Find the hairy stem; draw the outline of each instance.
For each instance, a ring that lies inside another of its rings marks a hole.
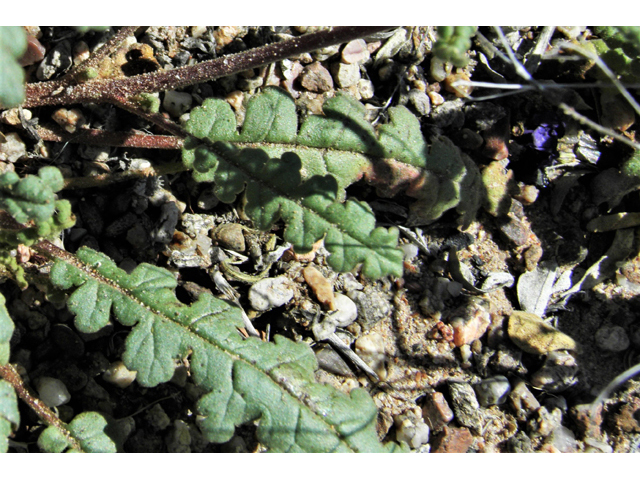
[[[82,451],[82,447],[74,437],[70,433],[63,422],[57,416],[54,412],[39,399],[31,393],[25,385],[22,378],[13,365],[8,364],[4,365],[0,365],[0,377],[12,385],[17,394],[38,416],[46,425],[55,427],[65,436],[73,449]]]
[[[36,130],[41,139],[45,141],[80,143],[91,145],[119,147],[147,148],[160,149],[171,149],[176,150],[182,147],[182,140],[176,136],[156,135],[128,132],[113,132],[97,129],[80,129],[74,133],[70,133],[57,129],[53,129],[46,126],[38,126]]]
[[[330,29],[297,37],[291,39],[200,63],[196,65],[138,75],[122,79],[113,79],[95,80],[67,87],[59,81],[27,84],[25,88],[26,99],[22,107],[28,108],[45,105],[66,105],[76,103],[93,103],[118,102],[140,93],[151,93],[183,87],[215,79],[312,51],[364,37],[387,29],[390,27],[336,27]]]

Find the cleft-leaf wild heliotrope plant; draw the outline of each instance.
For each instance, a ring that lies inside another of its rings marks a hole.
[[[293,98],[279,88],[266,88],[250,100],[240,132],[228,102],[210,97],[192,111],[184,129],[131,100],[147,93],[192,84],[365,35],[358,29],[336,29],[238,54],[223,60],[226,70],[211,72],[205,69],[222,64],[222,58],[181,69],[120,79],[86,79],[81,65],[62,79],[28,86],[24,106],[60,104],[60,84],[68,102],[112,102],[172,132],[174,145],[182,148],[182,165],[152,167],[146,174],[192,170],[196,182],[213,182],[218,199],[231,204],[242,193],[242,208],[258,229],[270,230],[278,220],[285,222],[284,238],[299,252],[308,252],[320,238],[329,252],[328,264],[337,271],[351,271],[361,265],[361,274],[371,279],[402,275],[402,251],[397,247],[398,229],[377,227],[373,211],[365,202],[347,198],[346,188],[361,179],[376,187],[380,195],[391,196],[403,191],[414,200],[409,223],[426,225],[448,210],[457,209],[462,227],[470,224],[481,202],[480,176],[475,164],[446,138],[436,138],[428,145],[421,132],[419,121],[404,107],[389,108],[389,121],[375,129],[365,119],[363,106],[351,96],[339,95],[325,102],[322,115],[310,115],[299,125]],[[66,302],[79,332],[96,333],[114,319],[130,329],[122,358],[127,368],[137,372],[137,383],[150,388],[171,380],[178,360],[188,358],[192,381],[204,391],[196,406],[201,431],[210,442],[227,442],[233,435],[237,426],[257,420],[257,440],[271,451],[348,452],[377,452],[403,450],[405,446],[380,442],[376,433],[377,410],[368,393],[357,388],[348,395],[315,381],[316,357],[308,346],[276,334],[271,342],[239,335],[244,324],[239,308],[206,292],[189,306],[176,298],[176,275],[155,265],[141,264],[128,274],[106,255],[83,246],[73,255],[50,242],[75,223],[69,202],[58,198],[63,188],[75,179],[64,179],[54,166],[21,179],[13,172],[0,176],[0,239],[5,273],[25,287],[27,278],[18,257],[25,245],[52,261],[47,280],[49,288],[68,295]],[[116,444],[105,432],[108,421],[98,412],[83,412],[65,424],[30,392],[11,363],[10,340],[14,327],[0,295],[0,440],[0,450],[6,451],[12,430],[19,425],[16,394],[34,410],[46,425],[37,444],[44,451],[116,451]],[[90,66],[114,51],[136,29],[127,26],[85,62]],[[92,131],[71,137],[39,129],[41,136],[55,140],[105,139],[104,132]],[[160,141],[159,135],[127,135],[127,145],[152,147]],[[109,137],[107,144],[123,145],[121,138]],[[121,97],[125,81],[130,98]]]

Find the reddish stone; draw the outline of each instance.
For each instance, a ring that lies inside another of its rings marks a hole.
[[[601,433],[600,427],[603,421],[602,414],[602,404],[597,408],[593,417],[591,415],[592,404],[581,404],[573,407],[569,410],[569,414],[578,432],[584,439],[589,438],[596,438],[600,437]]]
[[[442,433],[436,437],[432,443],[432,453],[466,453],[473,442],[473,436],[467,428],[457,428],[445,426]]]
[[[640,433],[640,423],[638,419],[640,416],[640,398],[631,398],[629,402],[623,405],[619,413],[614,417],[616,425],[621,431],[629,433]]]
[[[442,393],[438,392],[434,392],[432,393],[427,393],[422,409],[425,422],[433,432],[434,431],[438,430],[443,426],[450,422],[454,417],[453,413]]]

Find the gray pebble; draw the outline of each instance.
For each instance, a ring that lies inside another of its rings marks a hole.
[[[602,350],[613,352],[620,352],[626,350],[630,345],[630,340],[624,328],[619,326],[604,326],[597,331],[595,335],[595,341],[597,346]]]
[[[353,290],[348,292],[348,296],[355,302],[358,308],[358,322],[362,325],[365,330],[368,330],[391,313],[392,307],[388,299],[384,297],[382,293],[368,286],[362,291]]]
[[[163,409],[160,404],[155,404],[145,415],[145,420],[148,422],[149,426],[155,430],[164,430],[170,425],[171,421],[169,417]]]
[[[249,300],[253,309],[260,311],[266,311],[283,305],[292,300],[294,293],[290,278],[283,276],[273,278],[267,278],[259,281],[252,286],[249,291]]]
[[[532,386],[551,392],[560,392],[565,390],[577,382],[578,365],[574,357],[570,354],[564,351],[553,351],[548,355],[543,367],[532,375],[530,381]]]
[[[55,378],[45,376],[36,380],[35,385],[37,391],[40,399],[43,402],[50,408],[59,406],[70,402],[71,396],[63,382]]]
[[[177,225],[180,218],[181,213],[177,205],[173,202],[167,202],[162,205],[160,215],[159,224],[155,230],[153,236],[153,241],[163,244],[169,244],[173,237]]]
[[[403,28],[398,28],[395,32],[384,44],[377,52],[375,58],[374,67],[380,65],[383,60],[391,58],[395,56],[409,39],[409,32]]]
[[[480,405],[486,407],[493,405],[500,405],[504,403],[511,389],[509,381],[505,376],[499,375],[484,380],[473,386]]]
[[[509,439],[507,443],[508,448],[511,453],[533,453],[533,449],[531,439],[527,436],[525,432],[518,432],[517,434]]]
[[[412,89],[408,95],[408,99],[410,103],[415,109],[417,113],[421,116],[429,115],[431,108],[431,102],[428,95],[426,93],[416,89]]]
[[[479,403],[474,390],[468,383],[463,383],[451,382],[448,386],[451,398],[451,406],[455,414],[455,418],[459,424],[473,429],[477,432],[480,432],[482,427],[482,416]]]

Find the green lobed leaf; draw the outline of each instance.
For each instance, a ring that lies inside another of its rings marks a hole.
[[[24,101],[24,84],[25,76],[24,71],[18,62],[26,50],[27,46],[27,39],[26,34],[23,28],[15,26],[0,26],[0,108],[8,108],[15,107]]]
[[[80,444],[81,449],[80,451],[90,453],[116,453],[116,445],[104,432],[107,422],[102,415],[95,412],[83,412],[75,417],[66,427],[68,428],[68,434]],[[65,433],[55,426],[48,426],[41,434],[38,439],[38,445],[41,450],[49,453],[74,452],[80,452],[70,447],[71,443]]]
[[[0,365],[8,363],[10,354],[10,342],[14,329],[13,321],[9,315],[5,305],[6,301],[4,296],[0,293]]]
[[[19,424],[19,413],[17,405],[17,399],[16,394],[12,386],[7,382],[0,379],[0,453],[5,453],[8,449],[8,438],[14,428],[17,428]]]
[[[76,316],[76,324],[81,331],[95,331],[108,321],[111,313],[121,322],[134,327],[126,340],[123,360],[129,369],[137,371],[137,380],[141,385],[151,387],[172,378],[177,359],[190,355],[189,360],[193,380],[207,392],[198,402],[197,411],[204,416],[201,427],[209,441],[226,442],[232,437],[236,426],[259,419],[257,434],[259,441],[273,451],[392,451],[398,446],[379,444],[375,430],[377,411],[373,402],[366,392],[356,389],[348,396],[326,385],[315,384],[314,373],[317,367],[315,356],[307,345],[276,336],[272,344],[253,338],[243,338],[237,331],[243,324],[239,309],[209,294],[203,294],[191,305],[182,304],[175,296],[176,279],[169,271],[147,264],[140,264],[130,275],[120,269],[105,255],[84,247],[76,252],[81,264],[77,265],[56,259],[49,276],[54,285],[66,289],[75,288],[69,299],[69,308]]]
[[[336,202],[344,202],[347,187],[364,177],[375,184],[382,195],[394,195],[399,189],[408,188],[408,195],[419,199],[412,209],[414,224],[429,224],[451,208],[455,208],[464,215],[462,223],[466,226],[476,214],[482,190],[476,165],[453,144],[443,139],[435,139],[431,147],[425,142],[418,119],[404,107],[389,108],[389,122],[375,129],[365,118],[366,108],[349,95],[339,94],[325,102],[322,115],[311,115],[304,120],[297,131],[298,120],[293,99],[281,89],[269,87],[249,100],[241,133],[237,131],[235,116],[227,101],[208,98],[202,106],[193,110],[186,127],[193,137],[188,138],[183,149],[183,162],[187,168],[193,168],[194,180],[216,183],[215,193],[223,202],[233,202],[251,178],[265,184],[265,179],[256,176],[260,167],[254,166],[248,172],[248,164],[263,162],[267,159],[281,159],[285,153],[295,153],[300,159],[299,175],[292,178],[289,188],[296,189],[298,178],[304,182],[314,176],[333,175],[337,183]],[[230,143],[238,149],[249,148],[262,150],[267,157],[253,157],[253,162],[237,163],[243,156],[234,155],[235,149],[229,147]],[[402,165],[423,171],[426,181],[412,187],[411,175]],[[441,152],[444,143],[446,154],[443,158],[447,166],[442,167]]]
[[[20,243],[30,245],[43,237],[52,237],[61,231],[74,225],[75,219],[72,213],[70,203],[66,200],[58,200],[56,193],[64,187],[64,181],[62,175],[56,167],[49,166],[40,168],[38,175],[27,175],[22,179],[14,172],[7,172],[0,175],[0,208],[8,213],[18,222],[24,224],[33,221],[34,225],[16,232],[4,228],[0,234],[0,240],[5,243],[16,245]]]

